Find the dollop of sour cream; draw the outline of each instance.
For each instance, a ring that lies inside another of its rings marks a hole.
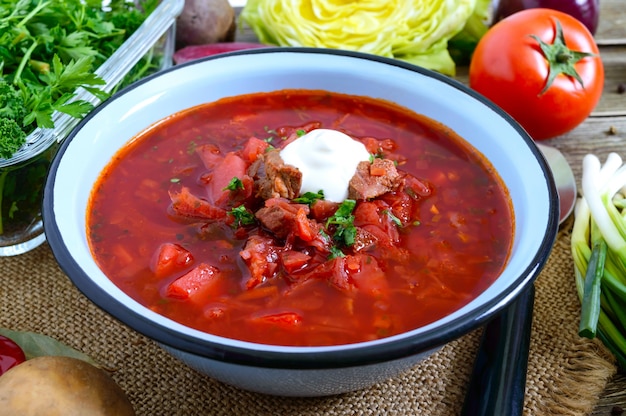
[[[359,162],[369,160],[370,155],[365,146],[344,133],[330,129],[316,129],[289,143],[285,148],[281,150],[280,155],[284,162],[299,169],[302,174],[302,180],[300,194],[308,192],[316,193],[323,189],[325,199],[335,202],[342,202],[348,197],[348,183],[354,175]]]

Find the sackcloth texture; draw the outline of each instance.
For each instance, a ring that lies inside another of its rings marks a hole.
[[[94,305],[77,290],[58,266],[48,245],[44,244],[34,250],[20,256],[0,258],[0,327],[16,330],[43,333],[87,354],[107,368],[113,378],[127,393],[138,415],[154,416],[167,415],[422,415],[456,415],[460,413],[479,341],[481,329],[476,330],[449,344],[404,374],[365,390],[323,398],[289,398],[269,396],[239,390],[197,373],[168,354],[155,343],[120,323]],[[537,279],[524,415],[585,415],[591,412],[607,382],[617,369],[613,358],[599,341],[580,338],[577,334],[580,309],[573,278],[573,264],[570,253],[570,237],[568,231],[561,231],[547,264]]]

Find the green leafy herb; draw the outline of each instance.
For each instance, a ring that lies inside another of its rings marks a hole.
[[[335,246],[331,246],[330,249],[330,253],[328,257],[329,260],[335,259],[336,258],[345,257],[345,254],[339,248]]]
[[[357,229],[354,225],[354,216],[352,213],[356,205],[356,200],[346,199],[339,206],[336,212],[330,217],[328,219],[326,223],[326,227],[332,226],[334,227],[333,240],[348,247],[352,246],[355,241]]]
[[[234,208],[229,211],[229,214],[233,216],[235,220],[235,226],[239,226],[250,225],[255,223],[255,217],[251,212],[247,210],[245,206],[241,205]]]
[[[229,184],[222,190],[236,191],[240,189],[244,189],[244,185],[240,178],[236,178],[238,177],[234,177],[230,180]]]
[[[0,157],[5,158],[10,158],[26,141],[26,135],[15,120],[7,118],[0,118],[0,136],[2,139],[0,142]]]
[[[594,338],[596,334],[598,320],[600,315],[601,305],[601,283],[604,270],[607,252],[607,243],[600,238],[592,244],[592,249],[590,258],[588,263],[584,281],[583,296],[581,303],[581,317],[579,327],[579,335],[588,338]]]
[[[315,201],[324,199],[324,194],[323,190],[319,190],[317,193],[311,192],[306,192],[302,195],[292,200],[295,201],[293,202],[305,204],[312,205]]]
[[[159,0],[132,1],[108,0],[105,8],[101,0],[0,0],[0,158],[9,159],[25,144],[28,135],[36,128],[54,128],[52,114],[57,111],[80,119],[94,108],[88,101],[76,100],[76,92],[80,87],[103,101],[109,96],[101,89],[105,82],[94,73],[137,29],[159,4]],[[3,169],[0,173],[0,234],[16,230],[33,222],[39,214],[43,183],[51,154],[47,152],[27,164]],[[162,56],[157,54],[144,57],[119,85],[132,83],[145,75],[146,65],[161,66]]]
[[[306,131],[302,129],[298,129],[297,131],[296,129],[296,133],[298,137],[301,137],[305,135],[306,133]]]
[[[373,163],[375,159],[383,159],[384,157],[383,152],[382,154],[382,149],[378,149],[380,150],[378,152],[374,154],[370,154],[369,158],[369,162],[372,163]]]
[[[626,297],[623,278],[626,274],[626,212],[619,206],[624,197],[623,189],[626,184],[626,169],[620,156],[610,152],[604,164],[596,155],[588,154],[583,158],[582,169],[582,193],[576,205],[575,218],[571,236],[571,252],[574,262],[575,282],[581,304],[579,331],[580,336],[591,338],[598,337],[615,356],[620,368],[626,369],[626,336],[623,329],[626,324],[626,313],[623,306]],[[620,201],[617,206],[613,201]]]
[[[53,128],[52,114],[55,110],[82,119],[93,107],[89,102],[73,99],[78,88],[82,87],[102,100],[109,96],[99,89],[105,82],[93,73],[140,25],[159,3],[155,0],[149,0],[136,7],[134,3],[123,0],[111,0],[104,9],[100,1],[62,0],[0,0],[0,54],[2,61],[0,68],[0,118],[12,118],[28,134],[37,127]],[[8,90],[7,85],[13,90],[13,94]]]

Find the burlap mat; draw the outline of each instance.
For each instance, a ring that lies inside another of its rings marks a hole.
[[[480,334],[478,330],[450,344],[407,373],[366,390],[325,398],[301,399],[272,397],[241,391],[200,375],[174,359],[149,340],[122,325],[91,304],[70,282],[58,267],[48,246],[44,245],[31,252],[20,256],[0,259],[0,327],[44,333],[82,351],[113,370],[112,376],[127,393],[139,415],[342,415],[348,414],[453,415],[460,413]],[[616,371],[612,358],[599,343],[579,338],[577,334],[579,306],[575,290],[569,247],[569,234],[561,233],[546,267],[536,283],[535,310],[527,384],[525,415],[584,415],[590,412],[611,375]]]

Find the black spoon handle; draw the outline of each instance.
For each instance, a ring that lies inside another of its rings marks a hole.
[[[523,413],[528,356],[529,351],[535,289],[532,283],[528,288],[521,292],[515,300],[497,316],[486,325],[480,344],[462,412],[462,416],[489,416],[496,415],[519,416]]]

